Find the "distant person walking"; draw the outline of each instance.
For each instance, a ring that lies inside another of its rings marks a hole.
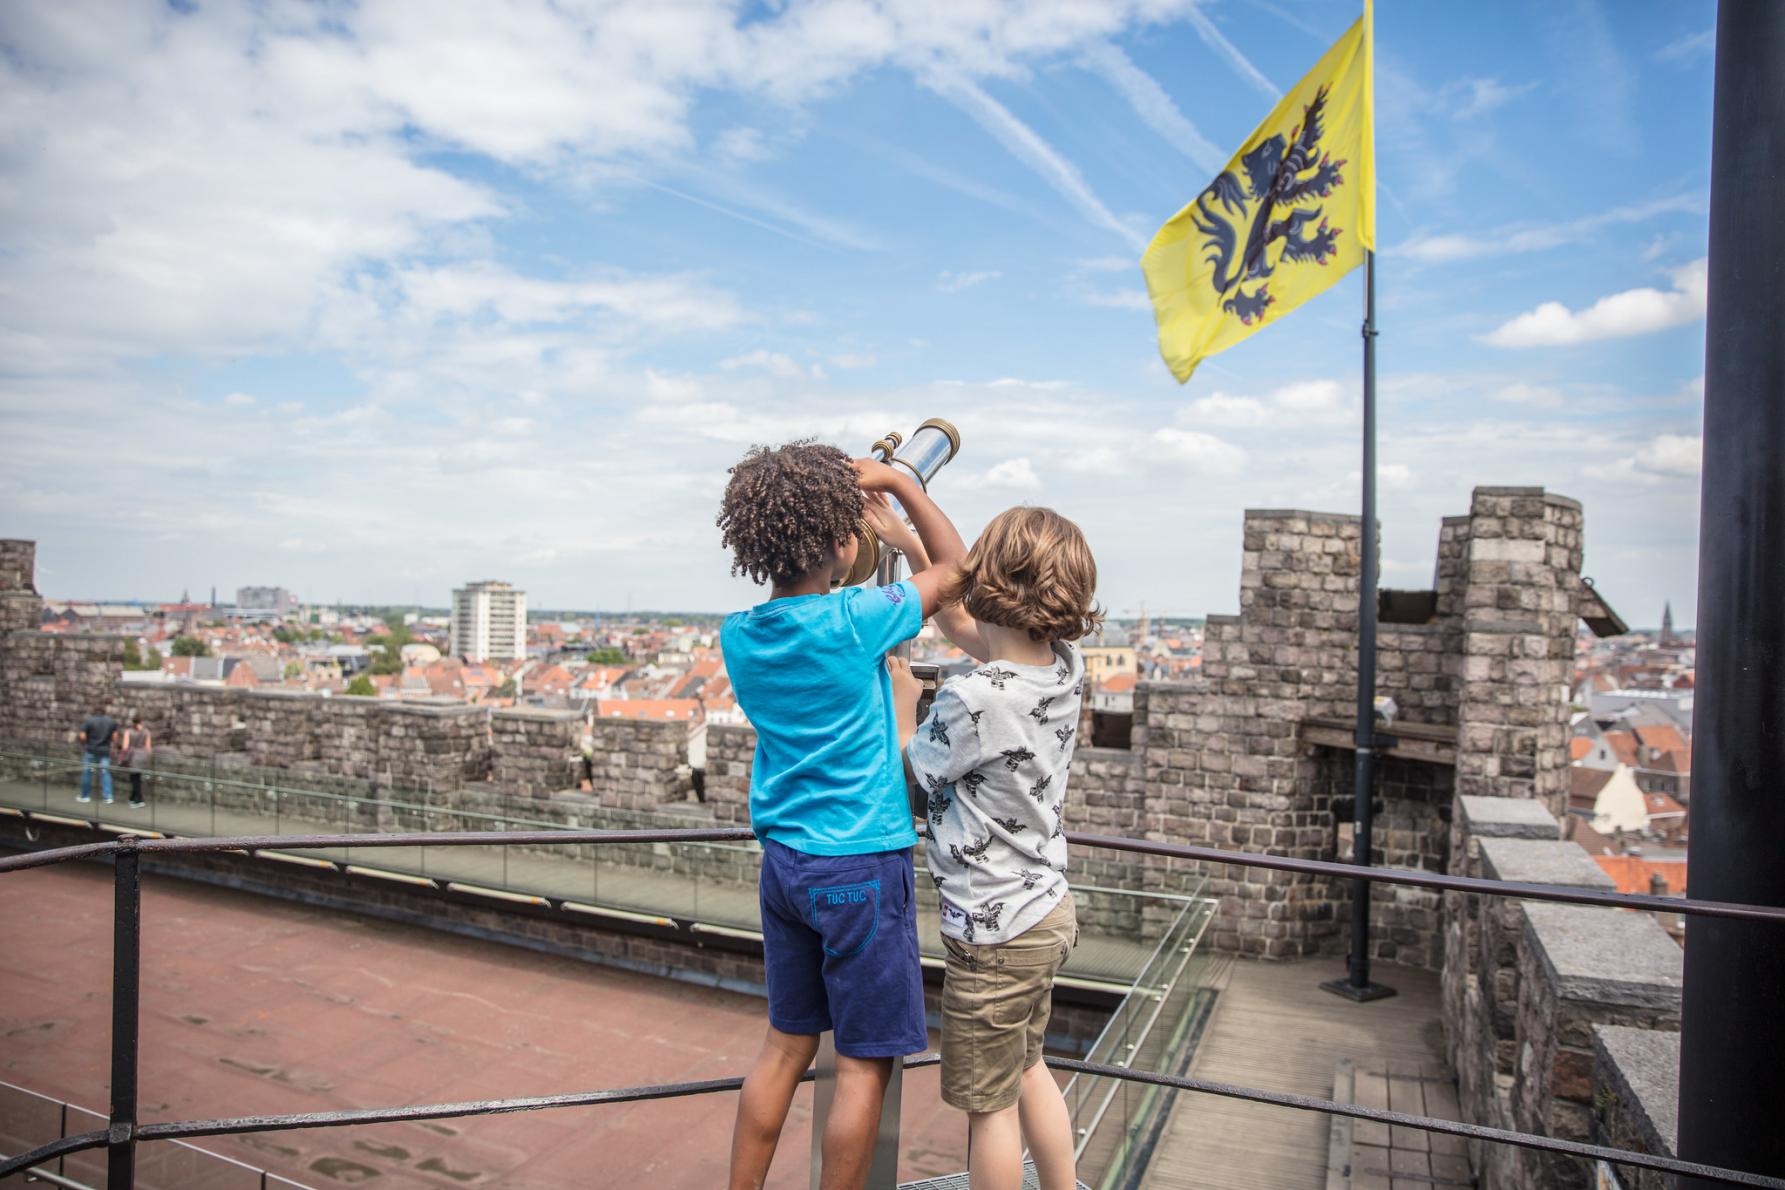
[[[140,716],[131,716],[129,727],[124,730],[119,748],[120,763],[128,770],[131,787],[129,806],[139,810],[146,805],[143,794],[145,773],[152,765],[152,737]]]
[[[112,745],[117,726],[102,705],[95,705],[89,716],[82,722],[77,736],[84,748],[80,791],[77,800],[83,803],[91,802],[92,771],[97,767],[101,776],[101,790],[104,803],[113,803],[113,791],[110,767]]]

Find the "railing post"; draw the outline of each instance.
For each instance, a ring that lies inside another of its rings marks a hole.
[[[1778,218],[1785,195],[1785,6],[1770,0],[1722,0],[1717,9],[1711,154],[1695,701],[1688,859],[1693,897],[1785,907],[1785,872],[1777,848],[1785,827],[1779,775],[1785,759],[1785,376],[1785,230]],[[1778,1011],[1785,980],[1785,937],[1759,923],[1708,919],[1687,926],[1679,1075],[1679,1157],[1774,1176],[1785,1174],[1785,1133],[1779,1123],[1778,1058],[1785,1049],[1785,1017]],[[1709,1180],[1681,1178],[1681,1187],[1709,1185]]]
[[[140,971],[140,898],[139,857],[134,836],[123,836],[114,861],[114,936],[111,1049],[111,1104],[108,1125],[108,1190],[134,1190]]]

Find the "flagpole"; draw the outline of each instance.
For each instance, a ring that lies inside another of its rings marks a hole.
[[[1359,546],[1360,562],[1358,617],[1358,677],[1355,737],[1353,863],[1365,867],[1372,865],[1372,821],[1376,736],[1374,714],[1378,596],[1378,541],[1376,503],[1375,314],[1375,271],[1373,250],[1364,252],[1365,310],[1361,334],[1363,341],[1362,500]],[[1321,984],[1322,988],[1359,1002],[1395,995],[1394,989],[1370,981],[1369,944],[1371,883],[1357,878],[1352,886],[1351,929],[1348,977]]]

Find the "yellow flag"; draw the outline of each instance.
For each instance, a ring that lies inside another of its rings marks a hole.
[[[1180,383],[1188,380],[1201,360],[1236,343],[1320,293],[1356,265],[1375,244],[1373,112],[1372,14],[1367,0],[1364,14],[1256,129],[1211,185],[1158,231],[1141,262],[1156,315],[1161,354]]]

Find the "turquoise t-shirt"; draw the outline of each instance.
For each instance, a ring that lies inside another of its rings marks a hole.
[[[758,734],[750,794],[752,826],[758,836],[812,855],[854,855],[914,846],[917,840],[908,803],[885,654],[896,644],[914,637],[922,626],[922,606],[915,586],[907,581],[887,587],[851,587],[835,593],[774,599],[726,618],[720,637],[725,664],[739,704]]]

